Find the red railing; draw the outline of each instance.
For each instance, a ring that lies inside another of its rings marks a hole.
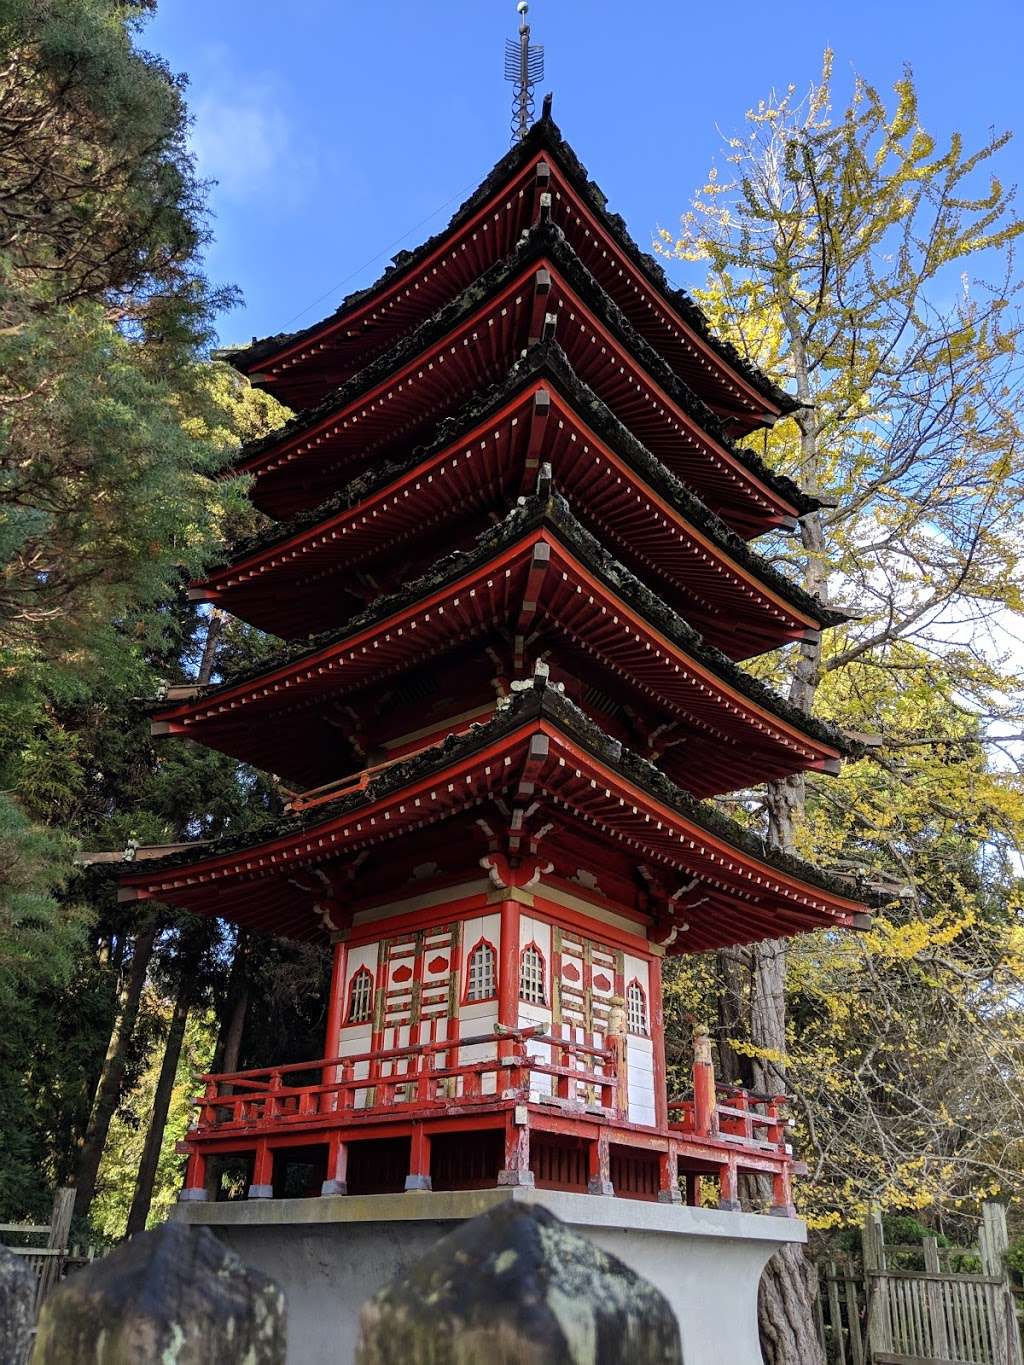
[[[786,1149],[786,1120],[783,1112],[786,1096],[763,1094],[738,1087],[715,1084],[713,1104],[702,1103],[699,1089],[693,1095],[668,1103],[668,1112],[679,1116],[673,1125],[688,1134],[714,1137],[784,1153]]]
[[[550,1037],[541,1027],[455,1038],[372,1053],[338,1057],[242,1072],[204,1075],[205,1093],[194,1100],[200,1113],[192,1137],[246,1128],[302,1122],[331,1115],[332,1124],[358,1121],[402,1108],[423,1111],[458,1104],[494,1102],[495,1098],[528,1094],[532,1075],[550,1076],[555,1098],[576,1099],[581,1087],[592,1092],[595,1101],[612,1115],[621,1110],[616,1047],[601,1048]],[[495,1045],[496,1057],[461,1063],[451,1061],[460,1049],[485,1044]],[[528,1041],[549,1047],[557,1061],[548,1062],[524,1051]],[[293,1085],[287,1078],[317,1075],[316,1081]],[[483,1086],[486,1075],[495,1077],[493,1088]]]

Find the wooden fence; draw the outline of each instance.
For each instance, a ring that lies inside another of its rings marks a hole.
[[[43,1301],[68,1270],[92,1259],[92,1251],[80,1254],[68,1245],[75,1198],[75,1189],[61,1188],[56,1193],[50,1223],[46,1225],[11,1223],[0,1223],[0,1244],[23,1260],[36,1276],[35,1310],[37,1314]]]
[[[966,1259],[961,1249],[940,1249],[934,1238],[926,1238],[919,1248],[885,1246],[879,1214],[869,1214],[863,1232],[863,1265],[858,1267],[850,1258],[829,1261],[822,1267],[818,1311],[819,1331],[830,1365],[1022,1365],[1021,1341],[1014,1296],[1002,1261],[1007,1245],[1005,1210],[998,1204],[985,1205],[978,1255],[981,1273],[951,1268]],[[905,1263],[915,1257],[923,1261],[923,1268],[905,1268]]]

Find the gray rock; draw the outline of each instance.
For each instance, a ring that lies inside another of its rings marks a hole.
[[[559,1365],[682,1365],[678,1324],[668,1302],[654,1286],[539,1206],[509,1202],[463,1224],[438,1242],[416,1265],[369,1301],[362,1310],[357,1365]]]
[[[172,1223],[139,1235],[72,1276],[49,1296],[42,1310],[32,1365],[139,1365],[143,1362],[181,1365],[283,1365],[286,1349],[286,1313],[283,1293],[271,1279],[245,1265],[205,1228],[196,1230]]]

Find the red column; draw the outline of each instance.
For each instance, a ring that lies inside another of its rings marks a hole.
[[[325,1176],[321,1191],[322,1195],[343,1195],[347,1193],[347,1164],[348,1148],[338,1132],[332,1132],[328,1139],[328,1155]]]
[[[430,1171],[430,1142],[425,1126],[417,1123],[413,1128],[411,1138],[409,1171],[405,1183],[405,1191],[422,1190],[430,1190],[432,1186]]]
[[[252,1199],[273,1197],[273,1154],[266,1140],[257,1142],[253,1167],[252,1182],[248,1190],[248,1197]]]
[[[324,1057],[328,1059],[338,1056],[344,1005],[344,992],[347,958],[347,945],[339,939],[334,945],[334,950],[327,1018]],[[324,1075],[324,1083],[332,1083],[337,1080],[336,1068],[332,1068],[332,1076]]]
[[[499,970],[498,985],[498,1023],[505,1028],[514,1029],[518,1026],[519,973],[520,959],[520,906],[514,899],[501,902],[500,915]],[[505,1043],[500,1048],[501,1055],[508,1055],[513,1049],[512,1043]]]
[[[667,1080],[664,1019],[662,988],[662,960],[656,956],[650,960],[649,971],[650,1020],[653,1055],[655,1118],[657,1127],[663,1131],[667,1128],[668,1119],[667,1100]]]
[[[610,1175],[610,1144],[607,1130],[602,1128],[596,1140],[588,1143],[588,1192],[595,1195],[610,1196],[614,1195],[614,1189]]]
[[[678,1159],[678,1148],[676,1143],[670,1139],[665,1152],[659,1155],[659,1185],[658,1200],[663,1203],[678,1204],[682,1203],[682,1193],[679,1182]]]
[[[185,1179],[183,1187],[178,1196],[179,1202],[196,1201],[202,1201],[208,1198],[206,1187],[206,1157],[196,1149],[192,1149],[187,1159]]]

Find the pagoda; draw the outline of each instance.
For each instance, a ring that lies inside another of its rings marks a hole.
[[[331,945],[333,966],[322,1059],[209,1078],[184,1146],[188,1159],[182,1201],[207,1199],[214,1162],[247,1157],[249,1199],[274,1199],[300,1166],[322,1196],[523,1186],[693,1205],[716,1183],[718,1207],[737,1209],[741,1176],[770,1178],[774,1213],[791,1215],[791,1155],[779,1098],[716,1085],[706,1044],[698,1038],[691,1093],[668,1094],[660,975],[664,957],[866,922],[856,886],[772,849],[706,799],[806,770],[834,772],[854,741],[793,707],[742,667],[745,660],[819,633],[843,619],[782,575],[751,546],[762,534],[794,525],[818,505],[737,439],[792,413],[795,402],[712,332],[702,312],[636,247],[557,129],[548,107],[441,232],[314,326],[233,352],[232,364],[298,414],[235,460],[273,531],[241,544],[190,593],[282,639],[279,654],[254,672],[168,692],[153,713],[154,734],[187,737],[274,773],[290,794],[287,811],[261,834],[135,859],[121,879],[124,900],[164,902],[268,934]]]

